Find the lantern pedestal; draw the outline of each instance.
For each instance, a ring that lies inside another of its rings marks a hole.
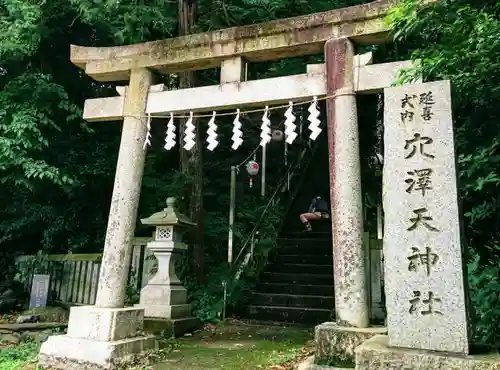
[[[191,316],[191,307],[187,300],[187,292],[176,274],[175,264],[180,256],[189,247],[181,241],[182,230],[194,224],[181,214],[176,212],[174,198],[167,198],[167,208],[146,219],[141,220],[143,224],[156,226],[155,240],[147,244],[147,248],[153,253],[158,262],[158,269],[154,276],[140,292],[140,303],[134,306],[145,310],[145,317],[144,330],[156,335],[169,336],[176,336],[196,328],[199,324],[197,319]]]

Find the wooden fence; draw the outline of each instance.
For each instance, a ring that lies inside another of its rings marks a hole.
[[[50,275],[48,302],[60,302],[72,305],[93,305],[95,301],[101,265],[102,254],[68,254],[66,255],[50,255],[45,259],[41,261],[34,256],[24,256],[17,259],[22,275],[21,280],[26,284],[27,288],[31,287],[33,274],[46,274]],[[144,286],[151,277],[151,272],[155,261],[149,258],[150,254],[145,247],[150,238],[135,238],[133,245],[133,252],[129,268],[128,283],[131,288],[139,290]]]

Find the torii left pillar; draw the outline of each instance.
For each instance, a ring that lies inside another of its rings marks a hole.
[[[156,342],[153,336],[142,335],[144,315],[144,309],[130,307],[124,308],[126,282],[131,255],[132,241],[134,235],[145,157],[143,145],[147,132],[147,125],[145,111],[149,89],[152,83],[152,73],[145,68],[131,69],[129,86],[125,98],[123,126],[103,256],[95,306],[71,307],[67,335],[51,336],[41,347],[39,359],[40,368],[61,369],[75,368],[96,369],[114,369],[121,368],[122,364],[141,352],[155,347]]]

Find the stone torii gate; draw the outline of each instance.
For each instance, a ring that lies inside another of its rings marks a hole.
[[[372,3],[287,19],[152,42],[116,47],[89,47],[71,46],[71,61],[97,81],[129,81],[128,86],[116,88],[121,96],[86,100],[83,117],[89,121],[124,120],[98,289],[95,306],[71,308],[67,335],[51,337],[40,349],[40,366],[65,369],[68,364],[85,364],[94,368],[112,368],[130,356],[154,346],[154,338],[141,334],[144,310],[139,308],[124,308],[125,288],[138,207],[145,157],[143,146],[147,131],[147,114],[154,114],[225,109],[247,105],[267,105],[304,100],[327,95],[327,109],[333,241],[336,321],[338,325],[353,328],[368,328],[368,311],[367,277],[365,273],[365,253],[362,242],[363,226],[358,129],[355,93],[379,93],[394,82],[399,69],[410,66],[410,61],[371,65],[371,53],[355,57],[353,44],[379,44],[389,40],[389,31],[384,19],[393,1],[379,0]],[[305,74],[244,82],[244,63],[315,54],[323,51],[325,55],[325,64],[308,65]],[[153,85],[153,74],[212,68],[221,66],[221,84],[173,91],[164,91],[163,85]]]

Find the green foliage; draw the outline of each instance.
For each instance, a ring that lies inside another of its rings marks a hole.
[[[497,329],[500,325],[500,307],[499,303],[500,291],[500,267],[498,264],[492,265],[485,265],[480,262],[480,258],[476,255],[468,267],[471,300],[472,306],[472,318],[475,325],[474,335],[473,339],[474,343],[491,344],[496,344],[500,343],[500,334]],[[499,247],[495,245],[496,252],[500,251]]]
[[[16,263],[16,269],[15,280],[19,282],[29,290],[29,282],[33,274],[42,274],[47,273],[48,266],[49,264],[48,255],[40,251],[36,255],[23,257],[23,259]]]
[[[4,60],[12,58],[21,58],[32,55],[37,51],[40,40],[40,29],[42,14],[40,7],[27,1],[18,0],[12,1],[2,1],[0,5],[0,60]]]
[[[59,168],[49,164],[46,160],[38,157],[39,153],[49,146],[49,141],[43,130],[47,129],[60,131],[61,127],[53,120],[53,115],[64,115],[69,122],[81,113],[75,105],[68,102],[68,96],[63,87],[53,82],[50,75],[38,73],[31,73],[21,75],[11,80],[3,86],[0,96],[0,120],[4,123],[0,125],[0,171],[5,171],[6,175],[0,178],[0,182],[15,186],[26,187],[31,190],[33,186],[31,179],[44,180],[61,186],[72,184],[73,180],[62,172]]]
[[[159,37],[172,37],[177,24],[176,3],[159,0],[152,0],[139,2],[134,0],[117,1],[89,0],[72,0],[69,2],[77,8],[83,22],[96,26],[99,30],[97,37],[97,42],[101,41],[119,44],[126,44],[149,40],[153,40]],[[107,34],[113,36],[108,39]]]
[[[22,368],[28,364],[36,362],[38,357],[39,345],[31,342],[26,342],[18,345],[14,347],[0,348],[0,370],[14,370]]]

